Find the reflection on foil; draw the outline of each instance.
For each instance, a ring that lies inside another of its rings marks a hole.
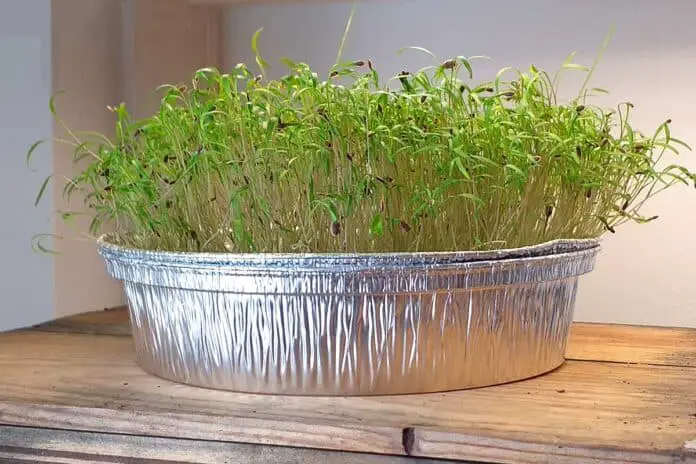
[[[236,391],[312,395],[366,395],[432,392],[477,387],[522,379],[549,371],[562,363],[573,313],[578,277],[592,270],[600,246],[593,240],[556,241],[536,247],[490,252],[327,255],[202,254],[140,251],[113,246],[103,236],[98,245],[111,276],[123,281],[130,311],[138,362],[146,371],[171,380],[199,386]]]

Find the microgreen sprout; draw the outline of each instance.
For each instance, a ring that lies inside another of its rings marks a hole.
[[[556,81],[560,72],[584,69],[570,60],[553,76],[531,65],[527,70],[504,68],[491,82],[474,82],[474,61],[458,55],[419,70],[405,70],[385,80],[369,57],[334,65],[323,79],[306,64],[283,60],[289,72],[277,80],[264,77],[268,64],[257,51],[258,31],[252,43],[260,75],[241,63],[225,74],[214,68],[199,69],[188,84],[162,85],[159,109],[147,118],[134,120],[123,105],[115,106],[116,132],[111,140],[101,136],[70,138],[76,161],[88,160],[79,173],[65,184],[64,195],[82,194],[94,218],[90,230],[95,236],[110,222],[115,242],[138,249],[219,252],[343,252],[450,251],[513,248],[559,239],[596,238],[628,221],[646,222],[640,211],[646,200],[677,183],[693,183],[694,175],[683,166],[662,164],[663,155],[688,146],[671,135],[669,119],[645,136],[630,124],[632,104],[624,102],[612,110],[593,105],[590,96],[595,90],[583,87],[576,97],[561,102]]]

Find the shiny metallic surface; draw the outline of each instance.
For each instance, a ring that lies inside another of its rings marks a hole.
[[[144,370],[170,380],[210,388],[249,392],[312,395],[365,395],[433,392],[485,386],[518,380],[544,373],[562,364],[573,313],[579,276],[592,270],[600,245],[594,240],[559,241],[521,249],[486,252],[392,254],[298,255],[177,253],[141,251],[114,246],[103,236],[98,245],[110,275],[123,282],[130,309],[137,359]]]

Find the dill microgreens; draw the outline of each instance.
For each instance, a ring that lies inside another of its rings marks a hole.
[[[117,119],[114,139],[73,137],[75,160],[89,159],[88,164],[64,186],[67,197],[80,192],[94,216],[90,233],[99,234],[104,223],[112,223],[114,242],[139,249],[220,252],[371,252],[472,250],[520,247],[558,239],[595,238],[627,221],[648,222],[639,212],[645,201],[676,183],[693,181],[693,174],[680,165],[660,166],[664,154],[686,144],[671,136],[669,119],[645,136],[630,125],[631,103],[620,104],[614,111],[591,105],[590,98],[596,89],[582,89],[575,98],[560,102],[556,78],[565,69],[592,71],[569,61],[553,76],[532,66],[528,70],[504,69],[492,81],[474,84],[471,58],[455,57],[414,72],[405,71],[383,82],[372,62],[366,59],[335,65],[323,80],[307,65],[284,60],[289,70],[284,77],[270,81],[264,75],[268,65],[258,53],[256,34],[253,43],[261,76],[240,63],[227,74],[211,68],[197,71],[189,85],[164,85],[159,109],[147,118],[134,121],[123,104],[113,109]]]

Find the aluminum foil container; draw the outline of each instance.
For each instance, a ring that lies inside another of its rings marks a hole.
[[[600,245],[594,240],[556,241],[533,247],[486,252],[390,254],[223,254],[156,252],[127,249],[108,243],[108,236],[99,239],[99,251],[111,276],[124,282],[138,362],[145,371],[170,380],[203,387],[246,392],[312,395],[365,395],[419,393],[471,388],[509,382],[542,374],[562,364],[572,319],[579,276],[592,270]]]

